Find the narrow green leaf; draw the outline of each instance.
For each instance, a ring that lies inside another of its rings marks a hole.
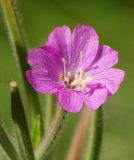
[[[41,126],[40,121],[40,117],[38,114],[37,116],[33,121],[32,134],[32,143],[34,148],[36,148],[36,147],[39,143],[41,139],[41,132],[40,128]]]
[[[11,160],[11,159],[7,154],[2,147],[1,145],[0,148],[0,160]],[[19,160],[19,159],[18,158],[18,160]]]
[[[21,27],[19,19],[17,15],[14,3],[14,0],[1,0],[1,5],[4,17],[4,19],[6,23],[8,32],[9,32],[9,37],[12,45],[13,51],[14,49],[15,56],[17,60],[18,65],[20,69],[22,83],[24,87],[24,91],[26,92],[26,100],[27,100],[30,107],[33,107],[35,116],[35,118],[37,114],[40,114],[42,127],[41,127],[43,132],[43,123],[42,116],[41,107],[38,96],[37,94],[27,82],[26,77],[26,72],[29,68],[29,67],[26,61],[27,57],[27,48],[25,43],[24,38]],[[27,107],[25,108],[27,115],[27,117],[30,119],[29,115],[30,116],[32,112],[29,111],[31,111],[29,107]]]
[[[82,159],[87,160],[98,160],[99,158],[100,151],[101,147],[102,138],[103,130],[103,107],[101,106],[100,108],[95,111],[92,111],[92,116],[91,125],[89,138],[87,138],[87,143],[86,150],[84,154],[84,158]]]
[[[9,138],[1,125],[0,123],[0,144],[3,148],[7,154],[8,156],[9,157],[13,160],[18,160],[18,155],[16,150],[13,145],[9,139]]]
[[[27,53],[27,49],[25,44],[23,35],[21,29],[19,21],[17,17],[15,8],[14,4],[14,0],[1,0],[1,5],[4,17],[4,19],[6,23],[9,35],[10,40],[12,45],[13,51],[14,49],[15,57],[17,58],[17,62],[21,72],[21,79],[22,77],[24,84],[25,82],[25,73],[29,68],[28,64],[26,62]],[[25,86],[26,87],[27,87],[28,87],[26,83]],[[26,88],[27,92],[28,92],[28,89]]]
[[[10,83],[11,91],[11,108],[13,123],[16,133],[18,141],[19,149],[20,149],[20,153],[22,157],[23,160],[34,160],[34,155],[32,145],[28,128],[28,126],[26,118],[24,109],[20,96],[19,91],[17,85],[17,83],[13,81],[13,82]]]

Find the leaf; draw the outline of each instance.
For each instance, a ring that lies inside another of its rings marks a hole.
[[[16,136],[18,143],[18,144],[20,151],[21,156],[23,160],[34,160],[34,155],[31,140],[28,128],[28,126],[27,122],[23,105],[21,99],[19,91],[17,85],[17,83],[13,81],[13,82],[10,83],[11,91],[11,107],[12,117],[14,128],[16,132]]]
[[[18,155],[16,150],[13,145],[9,139],[2,126],[1,125],[0,123],[0,144],[7,154],[8,156],[9,157],[13,160],[18,160]]]
[[[40,121],[40,117],[38,114],[37,116],[33,121],[32,134],[32,143],[34,148],[36,148],[39,143],[41,139],[41,134],[40,130],[41,132],[40,128],[41,126]]]

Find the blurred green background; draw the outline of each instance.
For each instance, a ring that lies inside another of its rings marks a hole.
[[[78,23],[82,23],[87,24],[93,26],[96,30],[100,38],[100,44],[105,44],[111,46],[117,50],[118,50],[120,59],[119,64],[116,66],[126,71],[125,81],[122,84],[118,93],[112,97],[109,98],[105,105],[105,125],[104,132],[103,145],[101,155],[101,160],[134,160],[134,114],[134,91],[133,93],[134,86],[134,39],[134,1],[130,0],[68,0],[67,1],[61,0],[17,0],[17,9],[19,10],[20,20],[22,20],[29,48],[38,46],[44,43],[48,35],[54,27],[64,25],[69,25],[72,29]],[[2,18],[2,13],[0,9],[0,119],[6,126],[10,120],[10,104],[9,81],[19,79],[18,69],[16,65],[11,47],[7,36],[6,29],[5,25]],[[63,132],[62,138],[61,145],[56,147],[56,151],[53,155],[53,159],[64,160],[65,158],[65,154],[68,148],[69,142],[74,131],[74,127],[79,114],[70,115],[69,121],[65,132]],[[61,155],[56,158],[58,154]]]

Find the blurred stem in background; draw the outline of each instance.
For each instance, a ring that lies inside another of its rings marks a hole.
[[[74,134],[70,148],[68,153],[67,160],[76,160],[80,159],[82,152],[84,146],[86,141],[87,141],[87,135],[89,130],[90,120],[91,120],[90,117],[91,112],[88,108],[84,106],[83,109],[82,114],[81,112],[81,116],[76,129]]]
[[[30,103],[30,107],[32,107],[34,110],[34,117],[38,114],[40,115],[41,123],[41,128],[43,132],[43,124],[41,107],[37,93],[32,89],[30,85],[29,86],[26,80],[26,72],[29,68],[29,67],[26,61],[27,54],[27,50],[21,28],[20,24],[19,19],[17,16],[13,0],[1,0],[1,5],[3,12],[4,17],[7,27],[13,50],[14,50],[18,65],[20,70],[21,76],[22,81],[24,86],[24,91],[26,92],[25,97],[25,99],[29,102],[25,104],[28,104]],[[28,108],[29,106],[29,104],[28,107],[24,108],[26,109],[26,113],[28,120],[30,120],[29,115],[31,115],[31,108]]]
[[[103,131],[103,113],[102,113],[103,108],[101,106],[98,110],[94,111],[90,111],[86,106],[83,110],[74,135],[73,140],[68,153],[67,160],[80,160],[78,159],[87,160],[98,160],[101,146],[102,135]]]
[[[45,160],[47,158],[48,152],[49,154],[51,149],[52,149],[54,141],[57,139],[55,138],[58,138],[59,133],[60,133],[63,126],[66,118],[67,116],[67,112],[65,111],[62,108],[58,109],[58,110],[53,119],[50,127],[47,132],[44,136],[40,144],[38,145],[36,150],[35,151],[35,156],[37,160],[39,159],[40,160],[40,159],[43,160],[41,159]]]

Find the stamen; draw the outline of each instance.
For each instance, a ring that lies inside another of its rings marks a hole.
[[[93,80],[93,77],[90,75],[88,75],[83,82],[84,83],[85,83],[89,82]]]
[[[71,72],[68,72],[67,75],[70,79],[71,76]]]
[[[64,77],[66,74],[66,61],[63,57],[62,59],[64,71]]]
[[[67,85],[69,84],[69,77],[64,77],[64,80]]]
[[[84,71],[80,68],[79,76],[77,73],[75,76],[75,77],[74,81],[71,82],[71,86],[73,87],[77,87],[81,86],[83,92],[87,91],[86,90],[86,83],[91,82],[89,81],[93,80],[93,77],[90,75],[89,74],[86,78]]]
[[[82,85],[82,91],[85,92],[86,90],[86,84],[84,82]]]
[[[73,86],[79,86],[82,82],[85,76],[84,72],[80,67],[80,71],[79,76],[77,73],[75,76],[75,80],[70,84]]]
[[[84,56],[84,55],[83,51],[80,51],[80,59],[82,60]]]
[[[83,79],[85,76],[85,75],[84,71],[80,68],[80,72],[79,79]]]
[[[81,89],[84,93],[86,90],[87,84],[85,83],[88,83],[93,80],[93,77],[90,75],[88,75],[86,76],[83,69],[81,67],[79,73],[76,73],[73,80],[71,80],[71,72],[66,72],[66,62],[64,58],[62,58],[63,65],[64,69],[64,74],[61,74],[60,77],[60,81],[61,79],[63,83],[64,81],[64,85],[68,88],[71,88],[72,89],[76,87],[82,88]]]

